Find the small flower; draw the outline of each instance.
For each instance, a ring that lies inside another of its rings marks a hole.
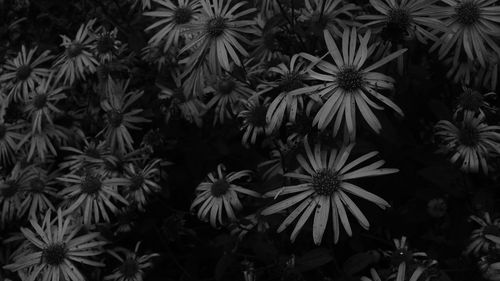
[[[28,152],[28,161],[31,161],[37,155],[41,161],[44,163],[48,156],[57,156],[57,152],[56,147],[64,141],[67,137],[65,133],[65,128],[55,124],[50,124],[43,121],[39,130],[35,131],[31,130],[25,133],[24,137],[19,141],[17,148],[18,149],[26,145],[26,148]]]
[[[110,218],[107,210],[114,214],[118,212],[118,209],[113,201],[118,201],[128,206],[128,202],[116,191],[118,186],[123,187],[128,185],[129,181],[124,178],[107,178],[100,174],[98,170],[88,170],[81,175],[69,174],[56,178],[62,182],[68,185],[57,194],[64,198],[68,203],[68,208],[64,210],[64,214],[70,214],[77,210],[83,212],[83,222],[85,225],[96,224],[103,220],[110,223]]]
[[[87,140],[87,138],[83,138],[84,140],[84,145],[82,149],[74,147],[61,147],[61,149],[69,152],[73,154],[66,157],[64,162],[59,165],[61,169],[67,168],[73,173],[77,173],[86,169],[93,168],[98,168],[103,166],[107,163],[112,163],[118,161],[115,156],[111,154],[111,150],[105,141]]]
[[[108,251],[108,253],[118,260],[122,264],[114,270],[113,273],[104,277],[104,280],[125,281],[142,281],[144,277],[144,270],[150,268],[154,265],[151,260],[155,257],[160,255],[155,253],[151,254],[143,255],[139,256],[138,252],[141,242],[138,242],[135,247],[133,252],[127,249],[123,248],[117,248],[112,251]]]
[[[224,213],[230,221],[236,220],[236,216],[235,211],[240,211],[243,207],[240,201],[238,194],[242,194],[254,197],[260,197],[260,194],[254,191],[235,184],[234,182],[242,178],[250,176],[251,172],[252,171],[246,170],[235,172],[225,173],[225,166],[220,163],[217,167],[217,172],[212,172],[207,175],[207,181],[200,183],[196,189],[197,195],[191,206],[191,209],[198,208],[197,214],[200,219],[206,221],[210,220],[211,225],[215,227],[219,224],[223,224],[226,219],[222,217]]]
[[[474,113],[465,113],[461,121],[456,120],[454,124],[446,120],[442,120],[438,122],[435,128],[436,132],[436,136],[440,139],[441,147],[439,151],[452,155],[450,159],[451,163],[458,163],[463,171],[477,173],[481,168],[486,175],[488,172],[488,159],[494,154],[500,154],[500,126],[490,126],[484,123],[484,115],[481,114],[474,118]]]
[[[15,159],[16,155],[15,153],[17,149],[18,143],[24,136],[18,131],[25,127],[22,123],[12,124],[7,123],[3,121],[3,118],[1,118],[0,125],[0,161],[1,165],[6,166],[13,163]]]
[[[163,48],[163,51],[167,51],[171,46],[179,46],[179,41],[181,38],[186,39],[184,34],[186,30],[187,25],[198,19],[201,7],[199,1],[189,0],[180,0],[176,3],[164,0],[153,0],[160,5],[160,8],[154,11],[144,13],[144,15],[157,19],[158,20],[147,28],[146,27],[146,32],[160,27],[156,34],[149,39],[149,45],[154,46],[159,46]]]
[[[16,164],[10,173],[6,178],[0,179],[0,211],[1,209],[0,224],[3,227],[7,223],[22,215],[22,203],[25,196],[23,192],[29,188],[30,181],[36,177],[36,176],[29,168],[23,169],[20,164]]]
[[[486,115],[486,111],[487,112],[495,111],[495,109],[486,99],[490,97],[496,97],[496,94],[494,92],[490,92],[483,94],[477,91],[467,87],[463,85],[463,91],[457,99],[458,103],[454,112],[454,118],[456,118],[458,114],[462,113],[467,114],[467,112],[474,114]]]
[[[384,252],[390,259],[392,266],[396,269],[395,276],[391,276],[396,280],[407,280],[416,281],[422,274],[426,268],[436,264],[436,261],[432,260],[429,260],[427,254],[424,252],[417,252],[410,250],[408,245],[406,236],[402,236],[402,239],[393,239],[396,250]],[[428,279],[422,279],[425,280],[430,280]]]
[[[38,47],[31,49],[27,52],[26,48],[23,44],[21,50],[15,58],[9,59],[3,67],[5,71],[0,77],[0,82],[6,85],[8,90],[9,90],[7,103],[12,100],[17,101],[26,100],[30,91],[34,90],[37,84],[41,82],[46,77],[49,75],[50,71],[49,69],[41,67],[41,65],[53,57],[49,55],[50,51],[45,51],[35,58],[35,54],[38,48]]]
[[[466,254],[472,254],[477,255],[490,253],[491,249],[500,249],[500,217],[492,220],[488,212],[485,212],[482,218],[474,215],[470,215],[470,220],[476,222],[480,227],[472,231],[470,238],[471,242],[467,247],[465,251]]]
[[[138,209],[142,211],[146,203],[146,197],[152,193],[160,191],[161,187],[155,182],[159,176],[160,171],[159,170],[160,159],[156,159],[147,163],[142,168],[138,167],[133,163],[129,163],[125,168],[125,172],[126,176],[130,183],[126,186],[125,197],[129,202],[137,204]]]
[[[333,222],[334,240],[337,244],[340,234],[340,228],[339,219],[348,235],[352,236],[352,231],[344,205],[357,220],[363,228],[368,229],[370,225],[366,217],[348,195],[348,193],[369,201],[384,209],[390,206],[385,200],[347,181],[353,179],[397,173],[397,169],[380,168],[386,161],[380,160],[370,165],[355,169],[353,168],[374,157],[378,152],[368,153],[350,162],[347,162],[353,148],[353,144],[343,147],[339,150],[333,149],[329,152],[318,144],[314,145],[314,153],[306,139],[304,143],[307,159],[301,154],[296,157],[302,169],[300,172],[285,173],[286,177],[299,180],[300,184],[287,186],[268,192],[263,196],[269,198],[275,198],[286,195],[293,195],[270,206],[262,211],[263,216],[280,212],[293,206],[297,206],[282,223],[277,231],[280,232],[290,226],[294,220],[300,216],[291,235],[291,240],[294,241],[308,219],[314,212],[313,233],[313,239],[316,244],[320,244],[331,213]]]
[[[109,62],[116,58],[116,57],[123,46],[121,41],[117,39],[118,28],[114,28],[113,30],[109,31],[101,26],[93,32],[94,40],[92,41],[92,45],[90,45],[90,50],[92,50],[95,57],[99,59],[99,62],[104,63]]]
[[[339,36],[343,36],[341,31],[351,25],[351,20],[353,17],[353,12],[359,8],[354,4],[338,0],[305,0],[305,7],[301,12],[299,20],[309,23],[314,30],[323,31],[325,29]]]
[[[13,258],[14,263],[4,266],[4,268],[18,273],[27,275],[25,280],[35,280],[46,281],[57,280],[78,281],[87,280],[76,266],[76,264],[81,264],[92,267],[101,267],[105,265],[90,258],[95,257],[102,253],[102,246],[108,242],[102,240],[100,233],[95,232],[84,234],[80,234],[81,226],[72,222],[70,218],[63,218],[62,211],[58,208],[57,217],[53,220],[49,210],[41,223],[35,219],[30,219],[31,228],[25,227],[21,227],[21,231],[24,236],[27,244],[23,244],[26,250],[20,251]]]
[[[258,212],[247,216],[241,219],[230,226],[231,231],[231,235],[238,236],[239,239],[243,239],[249,231],[255,230],[262,233],[266,232],[269,228],[269,225]]]
[[[264,134],[268,136],[271,132],[268,124],[266,120],[266,114],[268,110],[269,103],[267,99],[262,102],[260,101],[259,96],[255,98],[249,98],[244,105],[244,109],[237,116],[242,119],[242,123],[241,130],[245,131],[242,138],[242,143],[244,146],[248,146],[248,144],[255,144],[257,137]]]
[[[276,60],[280,58],[284,49],[280,42],[285,40],[281,37],[285,31],[285,28],[278,26],[273,25],[274,22],[267,19],[265,17],[262,13],[267,11],[262,10],[257,16],[255,20],[256,22],[258,35],[256,39],[252,41],[252,45],[256,47],[251,53],[250,57],[258,62],[264,63],[268,63]]]
[[[28,180],[28,186],[24,188],[25,194],[24,200],[21,205],[21,214],[28,212],[29,219],[36,219],[39,214],[44,213],[49,210],[56,211],[56,209],[50,200],[57,197],[57,189],[56,187],[58,183],[56,180],[57,173],[55,172],[49,174],[47,171],[37,167],[29,166],[25,169],[33,169]]]
[[[64,77],[64,83],[69,84],[73,84],[76,80],[85,79],[86,73],[95,73],[98,62],[93,56],[91,52],[91,47],[95,39],[90,33],[95,20],[91,20],[86,24],[81,25],[76,35],[74,40],[72,40],[68,37],[64,35],[60,35],[63,41],[61,44],[65,49],[54,64],[54,66],[58,68],[57,80]]]

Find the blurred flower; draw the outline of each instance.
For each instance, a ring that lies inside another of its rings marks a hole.
[[[223,213],[225,213],[230,222],[236,220],[236,216],[235,211],[240,211],[243,207],[239,199],[238,193],[254,197],[261,197],[258,192],[237,185],[233,182],[245,177],[250,177],[251,171],[246,170],[235,172],[225,173],[225,167],[222,163],[217,166],[217,172],[208,173],[206,181],[200,183],[196,189],[196,197],[191,206],[191,209],[199,208],[197,214],[200,219],[205,221],[209,221],[213,227],[224,223]]]
[[[296,153],[299,147],[302,142],[302,138],[295,134],[288,137],[286,143],[280,140],[275,143],[278,145],[271,150],[270,155],[271,159],[260,163],[258,166],[260,169],[264,170],[264,174],[262,175],[264,179],[270,179],[277,175],[283,175],[284,171],[284,167],[286,167],[292,159],[295,159]]]
[[[41,65],[53,57],[49,55],[50,51],[45,51],[37,57],[34,57],[38,47],[32,48],[27,53],[26,48],[23,44],[21,50],[15,58],[7,60],[3,67],[5,72],[0,77],[0,82],[5,85],[8,91],[9,90],[7,103],[12,100],[17,101],[22,101],[27,100],[29,93],[34,90],[37,84],[41,82],[41,80],[49,75],[50,71],[49,69],[41,67]]]
[[[91,20],[86,24],[81,25],[76,35],[74,40],[72,40],[68,37],[64,35],[60,35],[63,41],[60,45],[65,48],[65,52],[62,53],[54,64],[54,66],[58,68],[57,80],[64,77],[64,83],[71,84],[77,80],[81,79],[85,79],[86,73],[94,73],[99,62],[92,56],[91,49],[95,39],[90,33],[95,22],[95,20]]]
[[[492,249],[500,249],[500,218],[496,218],[495,220],[492,220],[488,212],[485,212],[482,218],[472,215],[468,218],[478,224],[480,227],[472,231],[470,238],[471,242],[467,247],[465,251],[466,254],[472,254],[477,255],[490,253]]]
[[[31,130],[27,132],[25,132],[24,136],[18,144],[17,149],[18,149],[26,145],[28,161],[31,161],[36,155],[43,162],[50,156],[57,156],[57,152],[56,148],[59,144],[67,138],[64,127],[54,124],[50,124],[43,121],[38,131]]]
[[[364,229],[368,229],[370,225],[366,217],[346,193],[357,196],[374,203],[382,209],[390,206],[385,200],[349,182],[347,180],[396,173],[397,169],[380,168],[386,161],[380,160],[370,165],[352,170],[358,165],[374,157],[379,152],[372,152],[364,155],[348,163],[347,161],[354,145],[343,146],[340,150],[333,149],[329,152],[318,144],[314,145],[314,153],[306,139],[304,143],[307,160],[300,154],[297,159],[302,169],[300,172],[285,173],[286,177],[299,180],[300,184],[283,187],[266,193],[264,197],[271,197],[276,198],[284,195],[295,194],[286,199],[272,205],[262,211],[263,216],[280,212],[293,206],[297,206],[282,223],[277,231],[281,232],[286,228],[297,218],[301,215],[291,235],[291,240],[294,241],[308,219],[314,212],[313,237],[315,244],[320,244],[330,216],[331,210],[333,220],[334,240],[337,244],[340,234],[339,216],[343,227],[350,237],[352,233],[348,217],[344,204]]]
[[[22,204],[24,197],[24,191],[29,188],[30,181],[36,177],[36,176],[29,168],[23,169],[19,163],[13,167],[11,172],[7,177],[0,179],[0,211],[1,209],[0,226],[3,227],[7,223],[22,215]]]
[[[152,267],[153,265],[151,260],[160,255],[155,253],[139,256],[138,252],[141,242],[137,242],[137,243],[133,252],[127,249],[123,248],[117,248],[114,250],[107,252],[117,259],[121,264],[120,266],[113,271],[113,273],[104,277],[104,280],[125,281],[142,281],[144,277],[144,270]]]
[[[342,41],[342,53],[338,48],[331,35],[328,31],[324,32],[325,39],[329,52],[335,63],[335,65],[316,57],[305,54],[303,55],[324,73],[319,73],[311,70],[309,74],[312,78],[323,82],[323,84],[306,87],[296,90],[295,94],[319,91],[318,95],[327,99],[313,120],[313,124],[317,125],[319,129],[323,130],[335,119],[333,131],[336,136],[343,120],[351,140],[355,138],[356,128],[356,107],[370,127],[377,133],[381,132],[382,126],[371,108],[382,110],[383,108],[372,100],[375,99],[390,107],[402,116],[402,110],[388,98],[380,94],[378,90],[388,90],[393,89],[394,79],[381,73],[372,71],[376,69],[401,55],[406,49],[400,50],[386,56],[369,66],[363,67],[368,56],[368,43],[370,36],[370,30],[363,36],[359,36],[354,28],[344,30]],[[358,38],[360,46],[356,48]]]
[[[248,4],[246,1],[238,1],[233,5],[233,0],[200,0],[203,9],[202,13],[197,21],[187,26],[189,32],[196,33],[196,36],[180,51],[183,53],[188,50],[194,49],[194,53],[190,55],[191,59],[190,65],[195,65],[197,61],[207,58],[210,65],[217,68],[220,66],[225,70],[230,71],[230,62],[234,62],[238,66],[242,65],[238,53],[246,57],[248,53],[242,43],[249,45],[252,43],[246,38],[249,34],[256,34],[255,24],[254,20],[240,19],[256,11],[254,8],[250,8],[238,11],[237,10]],[[189,67],[186,72],[191,72],[192,68]]]
[[[160,8],[154,11],[144,13],[144,15],[157,19],[158,20],[148,27],[147,27],[145,31],[149,31],[161,27],[154,36],[150,38],[149,45],[162,47],[163,51],[167,51],[172,46],[179,46],[179,38],[185,38],[186,25],[198,19],[198,17],[201,7],[200,2],[196,0],[178,0],[178,4],[171,1],[161,0],[153,0],[161,6]]]
[[[24,137],[19,131],[25,126],[21,123],[11,124],[4,122],[2,117],[2,119],[0,122],[0,163],[3,167],[13,163],[15,159],[16,149],[17,151],[18,142]]]
[[[254,213],[249,215],[230,225],[230,231],[231,235],[238,236],[239,239],[242,239],[250,231],[255,230],[262,233],[269,229],[269,224],[262,217],[259,213]]]
[[[112,201],[118,201],[128,206],[128,203],[117,191],[118,186],[123,187],[129,184],[129,180],[122,178],[107,178],[101,175],[98,170],[88,170],[80,175],[72,174],[68,174],[56,179],[67,185],[64,189],[59,191],[58,195],[65,199],[68,203],[68,208],[64,210],[64,214],[70,214],[77,210],[83,212],[83,223],[87,225],[100,223],[102,218],[106,222],[110,222],[110,218],[107,209],[113,213],[117,213],[118,209]]]
[[[140,2],[142,10],[147,10],[151,9],[151,0],[128,0],[132,2],[131,9],[134,9]]]
[[[435,135],[439,138],[441,143],[439,152],[449,153],[451,156],[450,161],[461,165],[462,170],[468,172],[478,172],[480,167],[486,175],[488,172],[488,158],[495,154],[500,154],[500,126],[490,126],[484,123],[484,115],[481,114],[475,117],[472,112],[465,112],[462,121],[456,120],[454,124],[446,120],[442,120],[438,122],[435,128]]]
[[[58,183],[56,180],[57,172],[48,173],[47,171],[37,167],[29,166],[25,169],[31,169],[28,185],[24,188],[25,196],[21,205],[21,214],[28,212],[29,219],[36,219],[38,215],[46,212],[49,210],[55,211],[56,209],[52,203],[51,199],[57,198],[57,191],[56,187]]]
[[[159,170],[160,159],[156,159],[148,162],[142,168],[138,167],[134,163],[130,163],[125,167],[125,171],[126,177],[130,183],[126,186],[125,197],[130,203],[135,203],[139,210],[144,210],[143,209],[146,204],[146,196],[152,193],[161,191],[161,187],[155,182],[159,176],[160,171]]]
[[[252,41],[252,45],[256,48],[251,52],[250,58],[259,62],[268,63],[275,60],[280,58],[284,49],[280,44],[280,36],[285,32],[286,32],[284,27],[274,24],[277,22],[266,19],[263,14],[267,11],[261,10],[259,14],[258,13],[255,19],[257,27],[258,36]]]
[[[74,147],[62,147],[60,148],[73,154],[65,157],[64,162],[60,163],[60,168],[63,169],[68,168],[72,173],[76,173],[83,170],[90,168],[98,168],[103,166],[107,162],[116,162],[117,160],[111,153],[109,147],[105,141],[87,140],[87,138],[83,138],[84,142],[83,148],[81,149]]]
[[[440,218],[444,216],[446,214],[447,210],[447,206],[446,201],[442,198],[434,198],[430,200],[429,200],[427,204],[427,211],[430,216],[434,218]]]
[[[27,276],[26,280],[30,280],[51,281],[56,280],[79,281],[86,280],[79,269],[74,265],[77,263],[92,267],[101,267],[105,264],[90,259],[102,253],[102,246],[107,243],[100,238],[100,233],[95,232],[79,235],[81,228],[76,224],[72,223],[71,218],[63,218],[62,211],[58,209],[56,219],[52,220],[50,211],[46,212],[44,219],[41,223],[34,219],[30,220],[31,228],[21,227],[21,230],[29,246],[23,251],[13,257],[13,263],[4,266],[4,268]]]
[[[481,115],[487,115],[484,113],[491,111],[495,111],[495,109],[486,99],[490,97],[496,97],[496,94],[494,92],[490,92],[482,94],[477,91],[467,87],[463,85],[463,91],[457,99],[458,103],[455,109],[454,114],[454,118],[456,118],[458,114],[463,113],[469,112],[473,114],[479,113]]]
[[[299,20],[304,21],[309,23],[313,29],[320,31],[327,30],[331,33],[333,33],[338,36],[343,36],[341,31],[351,25],[352,25],[353,12],[359,8],[354,4],[339,0],[305,0],[305,9],[302,10]]]
[[[179,49],[176,47],[171,47],[164,51],[162,47],[154,45],[148,45],[142,49],[141,54],[141,58],[148,63],[152,65],[156,65],[159,72],[165,67],[169,67],[176,68],[179,64],[179,60],[177,56]],[[162,45],[163,43],[158,44]]]
[[[98,59],[100,63],[105,63],[113,60],[118,54],[120,50],[123,46],[121,41],[117,39],[118,28],[115,28],[110,31],[103,27],[104,26],[99,26],[96,30],[91,33],[94,38],[91,45],[90,44],[90,49]]]
[[[268,124],[266,120],[266,114],[268,109],[269,103],[267,99],[262,102],[260,101],[259,97],[252,98],[245,101],[244,108],[238,115],[239,118],[242,118],[242,123],[241,130],[245,131],[242,138],[242,143],[244,146],[248,146],[248,144],[255,144],[258,136],[263,134],[268,135],[271,133]]]

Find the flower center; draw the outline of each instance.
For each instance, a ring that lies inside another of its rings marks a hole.
[[[217,85],[219,90],[222,95],[230,95],[235,88],[236,84],[231,78],[224,78],[219,81],[218,85]]]
[[[406,34],[409,27],[411,19],[409,14],[407,10],[401,8],[398,8],[390,10],[387,20],[386,25],[383,31],[384,36],[388,39],[394,41],[399,41],[403,39]]]
[[[479,92],[471,90],[472,89],[468,89],[459,97],[459,102],[462,107],[467,110],[476,111],[480,108],[483,103],[483,97]]]
[[[475,23],[479,20],[481,12],[479,6],[475,3],[472,1],[466,1],[468,2],[463,2],[457,5],[455,9],[455,15],[457,20],[460,24],[467,25],[471,25]]]
[[[207,33],[213,38],[220,37],[218,36],[222,35],[227,26],[226,23],[226,19],[222,17],[218,16],[209,20],[207,26]]]
[[[83,49],[83,48],[82,44],[78,43],[72,43],[67,49],[67,55],[69,58],[73,58],[76,57],[82,53]]]
[[[264,105],[260,105],[255,107],[251,110],[248,120],[248,122],[252,124],[257,127],[264,127],[267,125],[266,118],[267,111],[267,107],[263,106]]]
[[[30,75],[32,71],[32,68],[28,65],[23,65],[19,67],[16,72],[16,78],[19,80],[23,81],[27,79]]]
[[[100,38],[97,43],[97,51],[101,54],[105,54],[109,53],[113,51],[115,46],[115,40],[108,34],[106,34],[101,37]]]
[[[300,74],[299,74],[295,72],[288,72],[283,78],[280,82],[279,85],[284,92],[290,92],[303,86],[301,79]]]
[[[33,99],[33,105],[36,110],[38,110],[44,108],[46,105],[47,99],[47,95],[45,94],[36,94]]]
[[[136,260],[131,258],[127,258],[120,267],[120,271],[126,279],[130,279],[134,277],[138,273],[139,269],[139,266]]]
[[[88,176],[85,176],[81,184],[81,189],[83,193],[92,194],[97,193],[100,189],[101,191],[102,184],[101,179],[96,176],[90,175],[86,175]]]
[[[7,133],[7,128],[4,124],[0,124],[0,140],[3,140],[5,136]]]
[[[230,186],[230,185],[226,180],[222,179],[220,179],[213,183],[211,187],[211,192],[214,197],[220,197],[224,195],[229,190]]]
[[[338,177],[338,172],[333,170],[327,169],[323,169],[315,173],[312,178],[312,185],[316,192],[320,195],[330,196],[340,188],[340,181]]]
[[[1,189],[0,192],[1,196],[5,198],[9,198],[15,195],[19,189],[19,185],[14,181],[13,180],[9,180],[5,182],[5,183],[7,187]]]
[[[176,9],[174,13],[174,19],[176,24],[184,24],[189,22],[192,18],[193,13],[192,10],[186,7],[180,7]]]
[[[498,237],[500,237],[500,228],[498,226],[494,225],[488,225],[483,228],[482,233],[484,235],[492,235]]]
[[[53,266],[56,266],[62,264],[66,258],[67,250],[65,244],[61,243],[54,243],[56,244],[51,244],[42,250],[42,258],[46,264]]]
[[[130,179],[130,183],[131,182],[129,186],[130,190],[135,191],[139,190],[142,186],[144,182],[144,177],[140,175],[135,175]]]
[[[477,144],[479,140],[479,131],[475,126],[466,123],[464,125],[459,132],[459,140],[463,145],[468,146],[473,146]]]
[[[30,190],[33,192],[42,192],[44,190],[45,186],[44,182],[40,179],[38,178],[36,178],[30,181]]]
[[[123,115],[120,111],[116,110],[111,110],[111,111],[107,113],[110,125],[115,128],[119,127],[122,123],[123,119]]]
[[[347,66],[342,69],[338,72],[337,77],[338,84],[340,88],[347,92],[353,92],[361,87],[362,83],[363,80],[361,75],[358,70],[351,66]]]

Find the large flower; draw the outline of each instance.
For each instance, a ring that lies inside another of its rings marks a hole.
[[[73,223],[69,217],[64,218],[60,209],[57,212],[57,218],[53,220],[51,212],[47,212],[41,223],[34,219],[30,220],[31,228],[25,227],[21,227],[21,231],[24,236],[25,242],[20,246],[25,248],[21,251],[17,251],[17,255],[13,256],[13,263],[5,266],[4,268],[27,276],[22,280],[32,281],[36,280],[45,281],[63,280],[72,281],[78,281],[87,280],[74,264],[81,264],[93,267],[101,267],[105,265],[92,259],[103,253],[102,246],[107,243],[101,237],[100,233],[95,232],[84,234],[81,233],[81,226]]]
[[[223,224],[226,219],[222,217],[224,213],[230,221],[236,221],[236,216],[235,211],[240,211],[243,207],[240,201],[238,194],[248,195],[254,197],[260,197],[260,194],[255,191],[236,185],[234,182],[242,178],[250,176],[251,171],[246,170],[235,172],[225,173],[225,166],[220,163],[217,167],[217,172],[209,173],[207,176],[207,181],[201,182],[196,189],[197,195],[191,206],[191,209],[198,208],[198,217],[202,220],[209,220],[212,226],[216,227],[219,224]]]
[[[349,180],[395,173],[397,169],[380,168],[386,161],[380,160],[369,165],[355,169],[360,164],[374,157],[378,152],[368,153],[350,162],[347,162],[354,144],[343,147],[339,150],[333,149],[329,152],[318,144],[314,145],[314,152],[305,139],[306,158],[300,154],[297,159],[302,169],[300,172],[286,173],[286,177],[299,180],[300,184],[287,186],[265,193],[264,197],[279,197],[292,194],[292,196],[268,207],[262,211],[263,216],[280,212],[293,206],[299,205],[287,216],[278,229],[278,233],[290,226],[295,219],[299,218],[291,235],[291,240],[294,241],[308,219],[314,212],[313,233],[313,239],[316,244],[320,244],[331,214],[333,224],[334,238],[335,244],[338,240],[340,235],[339,218],[347,234],[351,236],[352,232],[345,206],[363,227],[368,230],[370,224],[365,216],[354,202],[348,195],[349,193],[374,203],[383,209],[390,206],[385,200],[349,182]]]
[[[462,170],[469,172],[478,172],[480,168],[487,174],[488,172],[488,158],[495,154],[500,154],[500,126],[490,126],[484,123],[484,115],[480,114],[476,116],[471,112],[465,112],[462,121],[457,120],[454,124],[446,120],[439,121],[436,125],[436,136],[440,139],[441,145],[440,152],[451,154],[450,162],[460,164]]]
[[[338,48],[330,33],[325,29],[324,36],[329,53],[334,60],[334,64],[310,55],[304,54],[321,72],[310,70],[310,76],[324,83],[323,84],[306,87],[295,91],[296,95],[318,90],[320,96],[326,99],[323,105],[313,120],[313,124],[317,125],[319,129],[323,130],[335,119],[333,131],[336,136],[343,120],[351,139],[354,139],[356,130],[356,108],[371,128],[378,134],[381,130],[381,125],[371,108],[382,110],[381,106],[374,101],[378,101],[390,107],[398,113],[403,116],[401,109],[389,99],[378,92],[378,90],[388,90],[393,89],[394,79],[386,75],[372,71],[403,54],[407,49],[399,50],[366,67],[364,65],[369,54],[368,43],[370,36],[370,32],[358,37],[357,30],[353,28],[344,30],[342,38],[342,53]],[[357,46],[359,37],[359,48]]]
[[[135,247],[133,252],[127,249],[123,248],[118,248],[112,251],[107,252],[121,263],[120,266],[115,269],[112,274],[105,276],[103,280],[126,281],[142,281],[144,277],[144,270],[152,267],[153,265],[151,260],[160,255],[155,253],[143,255],[138,255],[138,252],[141,242],[138,242]]]
[[[21,49],[21,50],[15,58],[9,59],[3,67],[5,71],[0,77],[0,82],[6,85],[8,90],[9,90],[7,103],[11,100],[17,101],[26,100],[30,91],[34,90],[36,86],[43,78],[48,76],[50,72],[49,69],[41,67],[42,64],[53,57],[49,55],[50,51],[45,51],[35,58],[35,54],[37,50],[37,47],[31,49],[27,52],[24,44]]]
[[[161,6],[160,8],[154,11],[144,13],[144,15],[149,17],[158,18],[158,20],[148,27],[146,31],[152,30],[161,27],[157,33],[149,40],[149,45],[162,45],[163,50],[166,51],[172,46],[179,46],[179,39],[185,35],[183,33],[186,29],[186,25],[196,20],[200,11],[201,6],[199,1],[191,0],[178,0],[177,6],[173,1],[159,0],[153,0]]]

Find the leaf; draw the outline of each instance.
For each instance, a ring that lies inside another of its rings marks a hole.
[[[300,272],[307,271],[317,268],[330,262],[333,260],[333,256],[331,255],[329,250],[325,248],[317,248],[310,251],[300,257],[296,261],[296,265],[295,269]]]

